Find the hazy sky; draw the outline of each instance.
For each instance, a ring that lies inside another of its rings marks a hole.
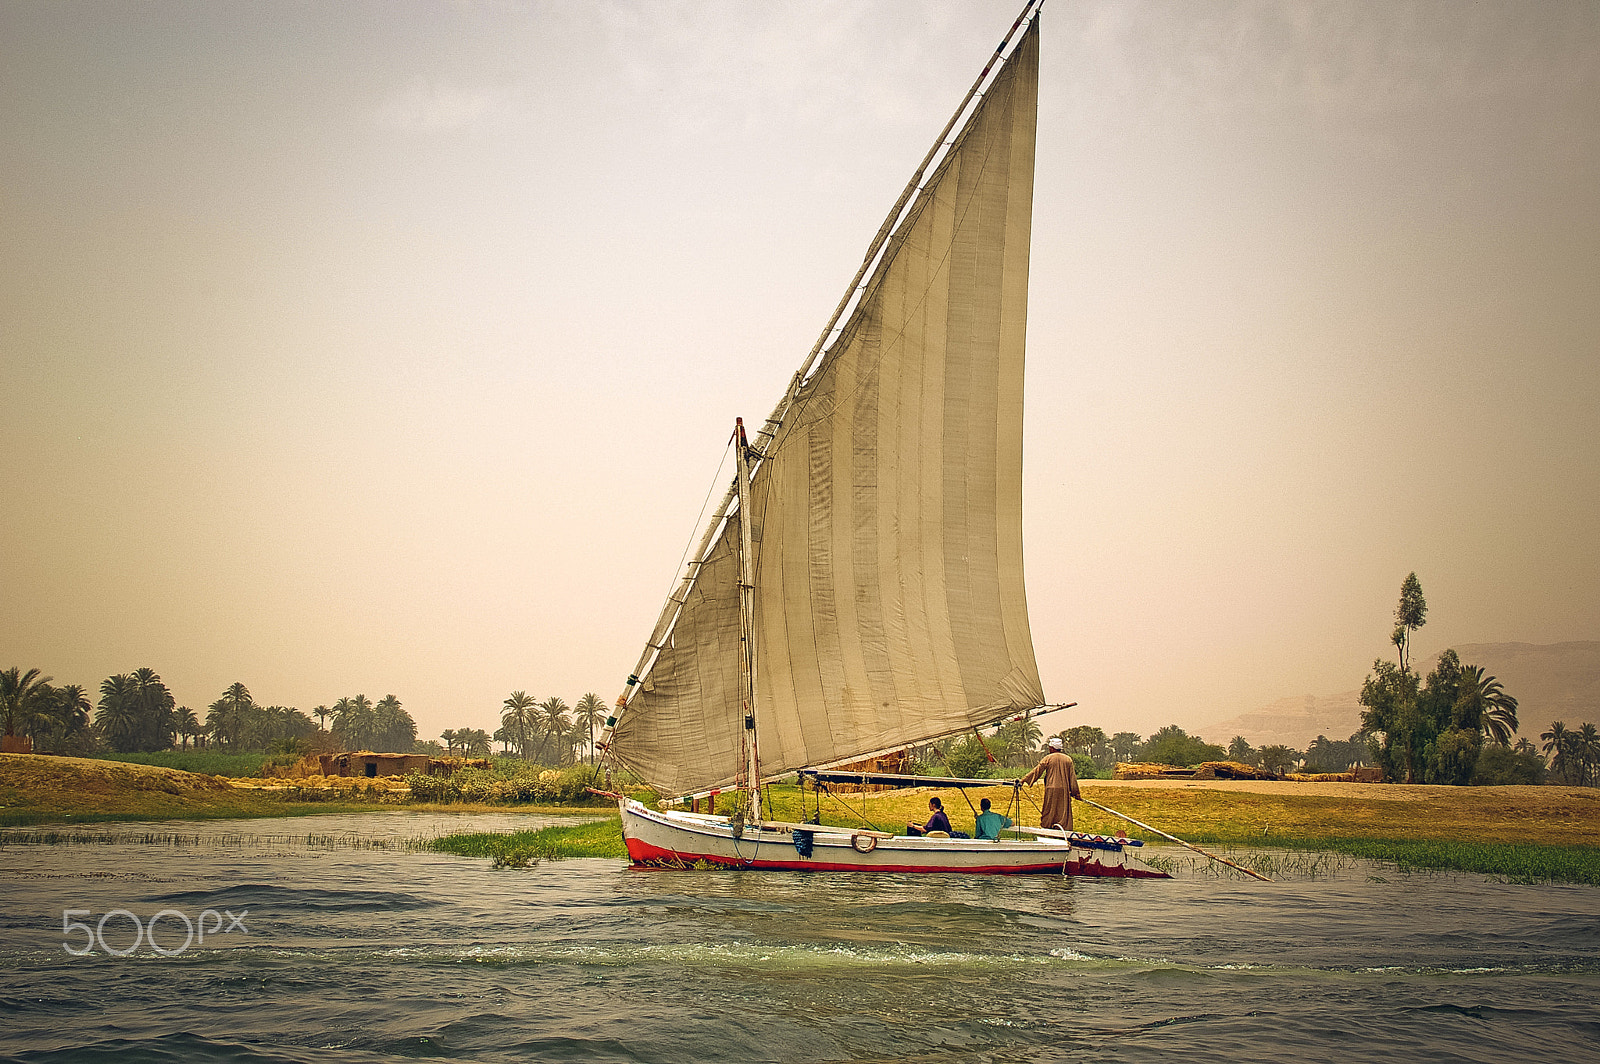
[[[398,695],[427,735],[463,724],[493,729],[506,693],[616,696],[668,591],[735,416],[763,417],[814,340],[888,207],[1021,3],[74,3],[0,0],[0,659],[92,687],[108,674],[150,665],[197,711],[241,679],[261,702],[310,708],[348,694]],[[1401,579],[1415,569],[1432,608],[1417,644],[1600,639],[1600,11],[1596,3],[1220,3],[1053,0],[1044,12],[1027,397],[1026,543],[1031,621],[1047,695],[1108,730],[1224,718],[1286,695],[1348,691],[1384,651]]]

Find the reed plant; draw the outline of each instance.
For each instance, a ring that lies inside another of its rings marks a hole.
[[[447,836],[430,841],[425,848],[438,852],[468,857],[488,857],[493,859],[495,867],[524,867],[536,860],[587,857],[623,858],[627,856],[621,833],[620,817],[612,816],[607,818],[566,825],[555,825],[535,830],[507,833],[466,833]]]

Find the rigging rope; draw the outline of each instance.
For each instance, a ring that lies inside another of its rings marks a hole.
[[[675,569],[675,574],[681,574],[689,563],[688,558],[698,538],[698,531],[707,509],[721,482],[728,456],[733,450],[734,441],[731,437],[728,443],[723,450],[716,470],[711,481],[706,497],[691,527],[691,532]],[[673,597],[681,577],[675,576],[668,594],[669,602]]]
[[[818,784],[819,791],[826,794],[843,808],[846,812],[860,820],[867,827],[872,830],[879,831],[883,829],[865,817],[865,792],[863,792],[863,813],[858,814],[841,799],[829,788],[824,785]],[[819,819],[821,806],[819,796],[818,813]]]

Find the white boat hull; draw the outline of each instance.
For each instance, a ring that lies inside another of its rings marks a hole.
[[[1077,834],[1066,839],[988,840],[899,836],[883,838],[838,827],[820,826],[813,832],[798,832],[786,827],[747,825],[737,838],[727,818],[700,814],[651,810],[631,798],[619,801],[624,838],[633,864],[685,868],[702,862],[731,868],[798,871],[859,871],[906,873],[1045,874],[1125,878],[1171,878],[1163,872],[1127,863],[1126,847],[1111,837]],[[810,834],[809,855],[796,846],[796,835]]]

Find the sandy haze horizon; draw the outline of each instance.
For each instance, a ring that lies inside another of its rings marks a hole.
[[[193,3],[52,5],[0,0],[0,386],[9,401],[0,425],[0,659],[93,689],[108,675],[149,665],[197,712],[238,679],[262,702],[310,709],[348,695],[398,695],[426,735],[462,725],[492,729],[507,693],[615,698],[666,595],[735,416],[763,417],[815,338],[885,211],[1021,4],[914,2],[262,6]],[[1111,732],[1227,718],[1293,694],[1349,691],[1385,653],[1401,579],[1415,570],[1429,602],[1428,645],[1600,639],[1600,270],[1600,7],[1587,3],[1133,3],[1048,6],[1044,13],[1028,350],[1024,516],[1030,618],[1046,696]]]

